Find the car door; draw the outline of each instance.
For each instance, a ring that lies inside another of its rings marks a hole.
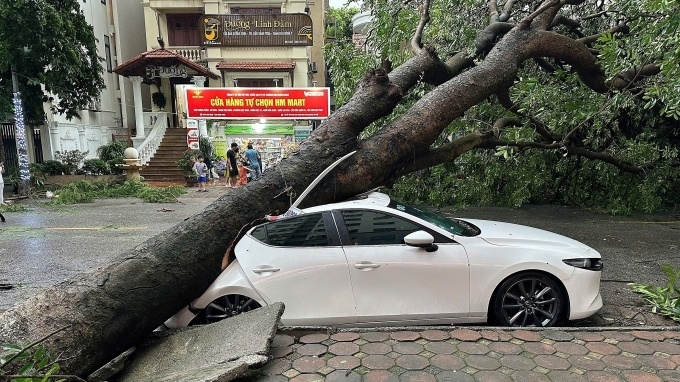
[[[357,209],[334,211],[349,268],[359,323],[379,322],[383,323],[413,321],[447,322],[452,319],[468,316],[469,311],[469,265],[465,249],[449,237],[403,216],[375,210]],[[424,230],[433,235],[438,247],[436,251],[429,252],[425,249],[406,245],[403,241],[405,236],[419,230]]]
[[[341,246],[333,218],[329,212],[304,214],[268,223],[255,228],[249,235],[256,240],[248,240],[246,247],[238,247],[236,252],[239,263],[252,285],[267,303],[282,301],[285,305],[283,320],[288,325],[331,325],[353,323],[357,321],[347,262]]]

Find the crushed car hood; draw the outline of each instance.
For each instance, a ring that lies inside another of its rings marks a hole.
[[[460,219],[468,222],[478,227],[481,231],[478,237],[493,245],[504,246],[515,246],[541,248],[550,247],[554,249],[581,249],[584,253],[590,251],[594,256],[597,252],[590,247],[580,242],[562,235],[531,227],[515,224],[493,221],[470,219]]]

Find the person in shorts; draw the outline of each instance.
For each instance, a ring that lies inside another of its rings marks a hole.
[[[227,184],[227,187],[231,188],[235,188],[238,186],[239,178],[239,172],[237,164],[237,159],[239,148],[237,142],[232,142],[230,148],[227,152],[228,166],[229,176]]]
[[[207,166],[204,162],[204,156],[197,156],[197,162],[193,165],[193,170],[197,177],[197,181],[200,189],[196,192],[207,192],[206,187],[207,176],[209,171]]]

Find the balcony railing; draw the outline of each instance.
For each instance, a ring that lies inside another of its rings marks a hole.
[[[206,60],[206,56],[205,49],[197,46],[172,46],[174,47],[169,47],[169,49],[190,60],[198,63],[203,64]]]

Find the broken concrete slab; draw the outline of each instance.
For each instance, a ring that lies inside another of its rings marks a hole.
[[[276,303],[209,325],[197,326],[167,337],[154,341],[142,349],[138,349],[131,362],[118,377],[119,382],[158,381],[171,381],[224,382],[232,380],[245,373],[250,365],[267,362],[271,342],[276,333],[279,321],[284,309],[283,303]]]

